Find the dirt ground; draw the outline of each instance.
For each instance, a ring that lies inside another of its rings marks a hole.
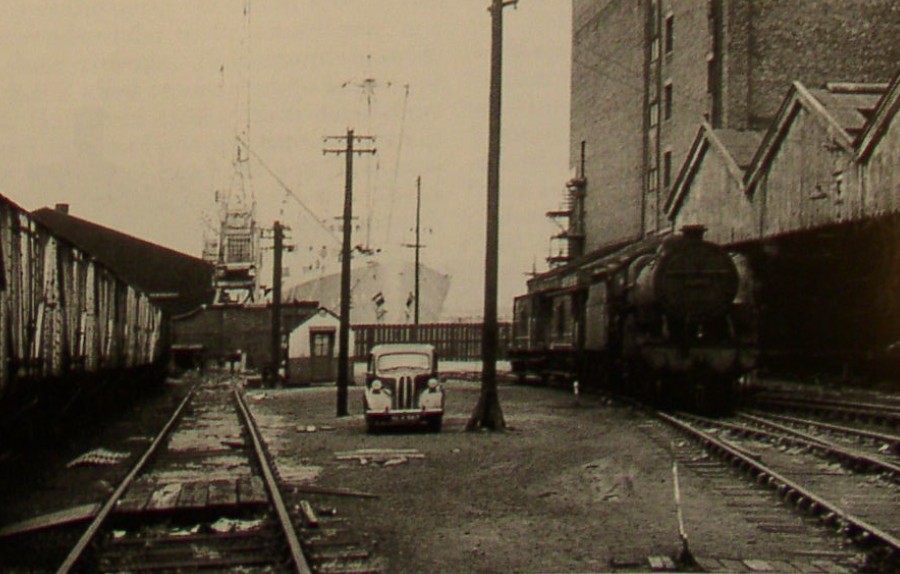
[[[377,493],[377,500],[313,497],[321,505],[334,505],[365,537],[393,574],[429,572],[603,572],[618,564],[646,569],[648,556],[675,556],[680,547],[673,491],[672,463],[665,446],[650,441],[643,428],[648,421],[626,408],[610,406],[596,397],[583,397],[576,403],[573,395],[554,389],[501,385],[500,397],[508,429],[504,432],[465,432],[465,426],[478,395],[478,385],[470,382],[447,382],[448,411],[441,434],[407,431],[367,435],[361,411],[361,388],[350,390],[351,416],[336,419],[336,396],[333,387],[251,392],[252,409],[260,416],[269,447],[284,472],[315,477],[314,485]],[[683,471],[680,482],[686,528],[694,555],[729,559],[790,559],[795,542],[761,531],[742,516],[746,509],[730,507],[724,497],[704,487],[703,478]],[[336,459],[337,453],[358,449],[415,449],[424,456],[384,464]],[[826,538],[821,553],[840,552],[841,542]]]
[[[337,418],[334,386],[270,390],[247,390],[249,401],[294,506],[304,497],[317,509],[333,507],[385,567],[385,574],[441,573],[570,572],[648,571],[648,556],[675,556],[680,547],[673,491],[671,442],[680,440],[626,407],[610,405],[598,397],[583,394],[577,402],[571,393],[556,389],[500,384],[500,400],[508,428],[502,432],[465,432],[465,427],[479,394],[478,382],[451,380],[447,381],[447,412],[442,433],[404,430],[367,435],[362,414],[362,387],[350,387],[350,416]],[[124,410],[120,420],[66,446],[35,473],[4,477],[0,501],[2,524],[85,503],[102,500],[125,471],[125,466],[66,468],[65,461],[91,447],[136,452],[146,445],[136,438],[152,436],[192,380],[190,376],[167,385],[167,390],[147,403]],[[693,555],[721,560],[794,560],[798,551],[826,557],[849,552],[835,534],[814,542],[767,532],[748,518],[748,508],[733,505],[700,476],[684,468],[679,476],[685,524]],[[412,449],[417,457],[395,457],[387,461],[339,459],[338,454],[361,449]],[[373,499],[310,495],[299,488],[308,485],[377,494]],[[45,533],[35,543],[51,568],[60,562],[48,552]],[[772,498],[773,512],[785,513]]]

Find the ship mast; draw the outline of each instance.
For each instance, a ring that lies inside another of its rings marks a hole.
[[[245,0],[243,10],[242,56],[245,60],[245,89],[238,103],[246,111],[245,123],[237,140],[236,156],[233,162],[233,176],[228,190],[215,192],[219,215],[218,238],[208,241],[204,249],[204,257],[215,265],[214,283],[215,295],[214,304],[255,304],[261,299],[259,282],[261,265],[260,230],[256,222],[256,205],[250,168],[251,86],[251,0]]]

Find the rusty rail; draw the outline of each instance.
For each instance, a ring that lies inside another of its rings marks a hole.
[[[676,417],[660,412],[655,412],[658,418],[704,444],[714,454],[729,461],[743,472],[753,477],[757,483],[775,490],[786,501],[806,512],[818,517],[827,525],[837,527],[857,542],[878,541],[896,556],[900,550],[900,539],[859,518],[844,511],[834,504],[810,491],[713,436],[700,430]]]
[[[297,574],[313,574],[304,555],[298,538],[289,514],[275,480],[270,461],[264,449],[258,428],[247,406],[242,393],[235,387],[234,396],[253,443],[254,449],[262,471],[265,485],[277,514],[281,528],[288,542],[294,569]]]
[[[90,524],[57,571],[57,574],[69,574],[74,566],[81,557],[84,551],[99,531],[100,527],[112,511],[119,500],[137,475],[142,471],[146,464],[155,453],[176,423],[198,387],[194,386],[187,394],[165,426],[157,435],[144,454],[99,510]]]

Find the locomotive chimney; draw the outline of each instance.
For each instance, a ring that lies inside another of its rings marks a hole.
[[[67,203],[57,203],[55,206],[55,211],[65,214],[69,214],[69,204]]]
[[[685,238],[694,241],[702,241],[706,230],[706,227],[703,225],[696,224],[694,225],[686,225],[682,227],[682,233]]]

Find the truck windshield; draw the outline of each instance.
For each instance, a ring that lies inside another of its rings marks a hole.
[[[394,370],[407,369],[426,371],[430,369],[431,363],[429,355],[420,353],[392,353],[378,357],[376,367],[377,371],[382,372]]]

